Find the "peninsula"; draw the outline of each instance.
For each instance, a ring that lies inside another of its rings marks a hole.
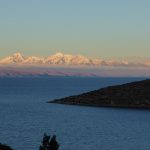
[[[92,106],[96,106],[96,107],[100,106],[119,107],[125,107],[144,108],[150,108],[150,79],[148,79],[146,80],[133,82],[120,85],[105,87],[107,88],[102,88],[97,90],[81,94],[82,95],[77,95],[51,101],[48,103],[53,103],[64,104],[73,105]]]

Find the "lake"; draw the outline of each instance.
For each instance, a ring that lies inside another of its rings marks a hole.
[[[29,77],[31,78],[0,78],[0,142],[9,145],[16,150],[38,150],[43,136],[44,132],[51,135],[56,134],[60,145],[60,150],[148,150],[150,146],[150,111],[147,109],[125,109],[117,108],[95,107],[91,107],[73,106],[47,103],[47,101],[85,92],[107,86],[125,83],[145,79],[143,78],[112,78],[68,77],[51,77],[35,78]]]

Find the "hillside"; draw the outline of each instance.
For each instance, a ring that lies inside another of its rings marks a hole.
[[[59,99],[52,101],[49,102],[51,103],[55,103],[64,104],[75,105],[94,106],[103,106],[122,107],[150,107],[150,79],[146,79],[148,80],[139,81],[125,84],[122,85],[112,86],[104,88],[79,95],[67,97],[65,98]]]

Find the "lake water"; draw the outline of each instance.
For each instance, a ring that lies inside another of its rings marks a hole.
[[[11,146],[16,150],[38,150],[40,144],[44,133],[45,132],[51,135],[56,133],[60,146],[60,150],[149,150],[150,146],[150,111],[142,109],[131,109],[109,108],[100,107],[100,108],[89,107],[73,106],[45,103],[50,100],[81,93],[111,85],[119,84],[142,79],[140,78],[94,78],[60,77],[51,77],[49,78],[0,78],[0,142],[5,143]]]

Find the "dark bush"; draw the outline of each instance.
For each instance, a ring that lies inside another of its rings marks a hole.
[[[42,143],[39,149],[40,150],[58,150],[59,149],[59,145],[56,139],[56,135],[54,135],[51,137],[49,136],[45,133],[43,137]]]

